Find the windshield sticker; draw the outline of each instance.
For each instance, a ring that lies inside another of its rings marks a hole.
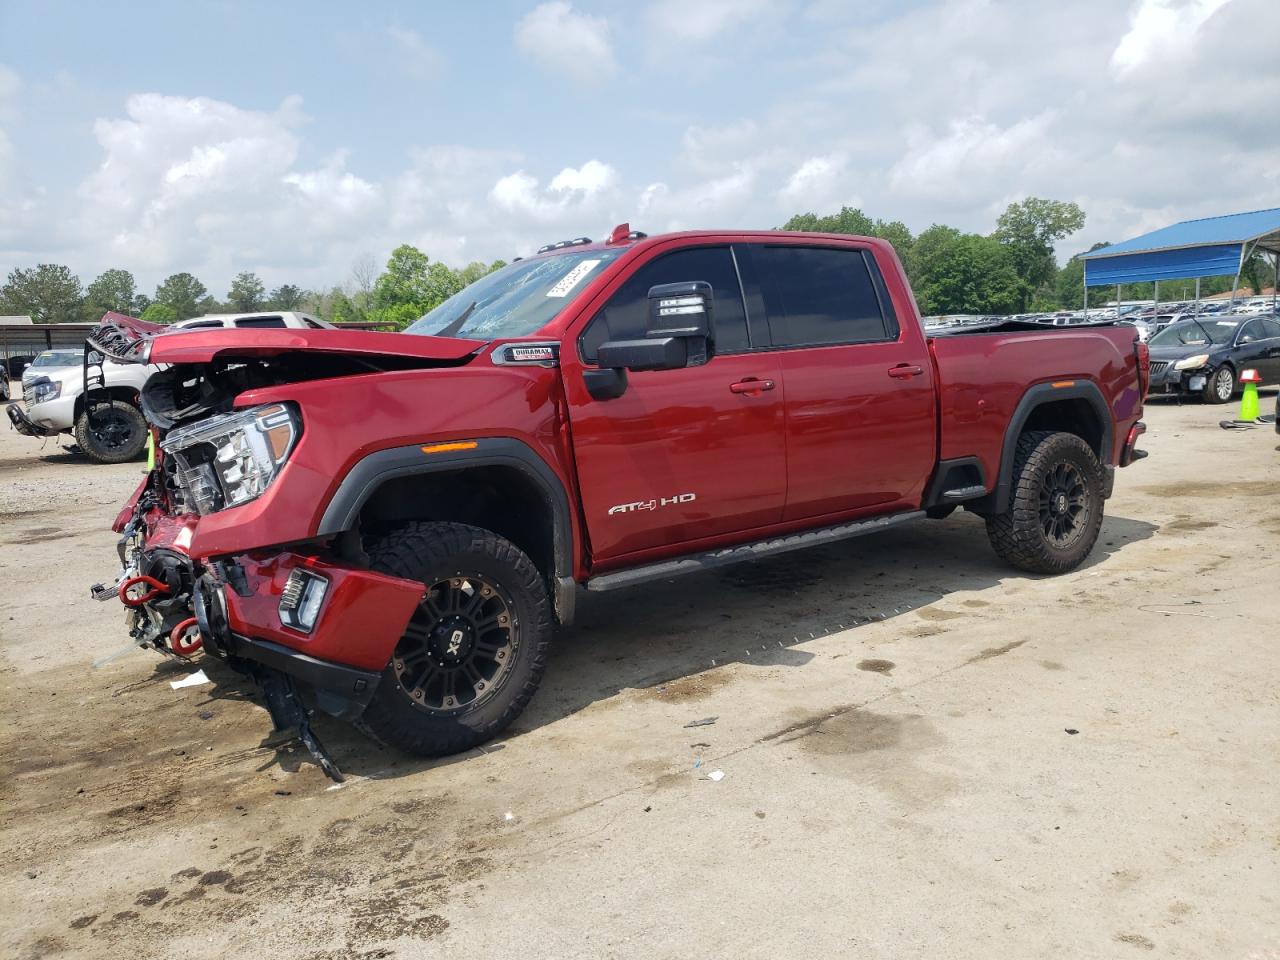
[[[564,277],[553,286],[545,295],[549,298],[562,298],[566,296],[589,274],[603,261],[599,259],[590,259],[582,261],[576,266]]]
[[[1216,322],[1216,325],[1220,326],[1229,327],[1234,327],[1239,325],[1239,321],[1225,321],[1221,320]]]

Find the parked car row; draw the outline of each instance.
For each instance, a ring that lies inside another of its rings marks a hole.
[[[95,403],[86,402],[84,348],[48,350],[38,355],[22,374],[22,403],[10,402],[5,410],[13,428],[24,435],[41,438],[69,434],[82,452],[97,463],[120,463],[139,457],[146,443],[147,427],[140,405],[139,390],[156,367],[103,362],[100,367],[101,383],[94,386]],[[283,312],[213,315],[202,316],[183,321],[160,333],[221,328],[328,328],[332,325],[310,314]],[[4,398],[8,399],[7,378]]]

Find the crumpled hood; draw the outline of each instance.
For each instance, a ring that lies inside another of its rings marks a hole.
[[[151,337],[148,361],[152,364],[187,364],[246,358],[266,358],[288,354],[311,353],[326,355],[344,355],[368,358],[391,357],[456,362],[480,350],[485,344],[476,340],[422,336],[409,334],[348,330],[271,328],[267,329],[216,329],[166,332]]]
[[[435,337],[359,330],[275,328],[205,328],[190,330],[168,328],[109,311],[87,338],[88,344],[106,357],[119,363],[196,364],[254,358],[261,359],[307,353],[361,358],[376,362],[377,358],[393,358],[402,361],[433,361],[456,363],[481,350],[486,343],[468,339]]]

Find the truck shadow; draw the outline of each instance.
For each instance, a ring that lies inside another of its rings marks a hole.
[[[991,551],[981,518],[961,512],[944,521],[922,522],[830,546],[819,547],[613,593],[580,593],[577,623],[558,632],[540,692],[502,739],[483,749],[501,749],[503,742],[626,692],[643,689],[672,702],[688,702],[690,721],[702,717],[696,701],[719,682],[704,672],[733,662],[768,666],[802,666],[814,658],[803,646],[807,641],[874,621],[890,620],[935,604],[954,593],[981,591],[1007,582],[1040,578],[1006,568]],[[322,721],[317,727],[345,772],[362,776],[393,777],[474,757],[476,752],[436,761],[418,760],[374,745],[346,725]],[[1108,515],[1094,551],[1080,570],[1095,568],[1130,544],[1153,536],[1156,524]],[[924,638],[944,631],[929,621],[902,626]],[[965,616],[951,611],[937,611],[937,620]]]

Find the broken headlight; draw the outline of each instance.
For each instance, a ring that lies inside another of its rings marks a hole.
[[[159,446],[173,458],[173,476],[187,509],[202,515],[251,501],[264,492],[288,458],[301,432],[301,418],[291,404],[273,403],[210,418],[171,430]]]
[[[38,404],[58,398],[61,392],[62,382],[48,379],[36,380],[30,385],[31,403]]]

